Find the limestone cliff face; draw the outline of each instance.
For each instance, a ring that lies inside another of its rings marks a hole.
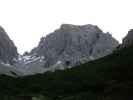
[[[12,41],[6,33],[4,29],[1,27],[0,28],[0,61],[5,63],[9,63],[12,64],[13,63],[13,59],[17,57],[18,53],[17,54],[17,49],[13,42]]]
[[[62,24],[61,27],[45,37],[42,37],[39,44],[36,48],[32,50],[31,54],[35,54],[38,56],[43,56],[45,57],[46,65],[44,66],[49,66],[54,64],[60,61],[65,63],[66,62],[70,62],[71,66],[75,64],[83,58],[87,58],[91,60],[99,58],[111,53],[118,45],[118,41],[117,41],[108,33],[103,33],[97,26],[91,25],[90,24],[81,26],[68,24]]]

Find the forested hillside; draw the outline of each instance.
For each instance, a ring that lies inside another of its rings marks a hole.
[[[14,78],[8,76],[2,75],[0,77],[0,87],[1,93],[0,91],[1,98],[3,95],[10,96],[21,96],[21,98],[24,96],[32,97],[40,95],[43,95],[52,99],[53,100],[130,100],[133,98],[132,94],[133,90],[133,65],[132,61],[133,57],[133,46],[130,46],[130,47],[122,49],[117,49],[119,50],[114,51],[114,53],[98,60],[92,61],[70,69],[62,71],[57,71],[53,73],[52,72],[48,72],[44,74],[40,74],[31,76],[29,76]]]

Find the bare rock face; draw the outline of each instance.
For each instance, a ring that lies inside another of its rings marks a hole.
[[[64,62],[62,63],[68,62],[72,65],[74,65],[80,61],[81,59],[86,58],[89,60],[93,60],[104,56],[109,54],[117,47],[119,43],[108,33],[103,33],[97,26],[91,25],[90,24],[81,26],[68,24],[62,24],[61,27],[45,37],[42,37],[39,44],[36,48],[31,51],[31,54],[39,56],[44,56],[46,62],[45,67],[47,67],[55,64],[59,61]]]
[[[43,73],[48,71],[63,70],[67,68],[70,68],[81,63],[88,62],[86,61],[94,60],[107,55],[111,53],[119,44],[109,33],[105,33],[100,29],[97,26],[88,24],[89,25],[78,26],[80,25],[62,24],[61,27],[45,37],[42,37],[38,46],[31,51],[30,53],[26,53],[22,56],[18,55],[17,50],[17,49],[12,41],[8,36],[2,27],[0,27],[0,74],[4,74],[12,76],[17,76],[30,75],[38,73]]]
[[[129,31],[127,35],[123,40],[122,47],[127,47],[133,44],[133,29],[129,30]]]
[[[11,41],[9,37],[6,33],[5,31],[1,26],[0,29],[0,61],[6,63],[12,64],[13,63],[13,59],[17,57],[18,53],[17,54],[17,49],[12,41],[12,39]]]

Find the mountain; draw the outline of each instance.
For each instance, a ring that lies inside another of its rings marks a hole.
[[[17,49],[13,42],[9,37],[5,31],[1,26],[0,29],[0,61],[5,63],[12,64],[13,64],[15,58],[17,58],[18,54]]]
[[[17,49],[13,42],[2,27],[0,27],[0,61],[3,67],[4,65],[6,70],[5,72],[2,66],[1,70],[3,69],[0,73],[3,74],[8,72],[10,76],[13,72],[18,75],[29,75],[39,73],[43,73],[49,71],[55,72],[53,71],[58,70],[63,70],[67,68],[71,68],[73,66],[81,64],[91,60],[94,60],[107,55],[111,53],[118,45],[118,41],[113,38],[109,33],[105,33],[100,30],[97,26],[88,24],[89,25],[85,25],[79,26],[80,25],[63,24],[60,28],[51,33],[45,37],[42,37],[38,46],[29,53],[27,53],[23,55],[22,56],[18,54]]]
[[[87,61],[97,59],[106,55],[110,54],[118,45],[119,44],[117,40],[116,40],[108,33],[101,32],[103,31],[97,27],[98,26],[87,24],[89,25],[85,25],[79,26],[80,25],[62,24],[60,28],[51,33],[45,37],[42,37],[38,46],[31,51],[31,55],[44,56],[46,62],[44,66],[47,67],[49,67],[57,63],[58,62],[60,62],[64,64],[68,64],[72,66],[79,64],[83,59],[87,59]]]
[[[132,96],[133,90],[133,44],[129,45],[131,46],[126,46],[125,48],[117,49],[110,54],[101,58],[81,64],[70,69],[62,70],[57,70],[54,72],[49,72],[42,74],[38,74],[34,75],[15,78],[9,76],[1,75],[0,76],[0,98],[5,98],[5,96],[9,98],[14,98],[13,100],[17,100],[19,99],[15,99],[16,97],[25,98],[23,97],[31,98],[26,100],[31,100],[32,97],[36,97],[34,99],[40,98],[41,99],[45,98],[45,100],[132,100],[133,98],[133,94]]]
[[[48,71],[52,71],[53,72],[56,70],[63,70],[67,68],[72,68],[72,67],[91,60],[94,60],[107,55],[111,53],[119,44],[118,41],[113,38],[109,33],[105,33],[100,30],[97,26],[88,24],[89,25],[85,25],[79,26],[80,25],[63,24],[60,28],[49,34],[45,37],[42,37],[40,41],[38,46],[33,49],[30,53],[26,53],[22,56],[19,56],[14,66],[17,70],[23,73],[23,75],[30,75],[38,73],[43,73]]]

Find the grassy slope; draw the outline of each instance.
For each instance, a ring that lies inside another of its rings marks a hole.
[[[32,76],[28,76],[19,78],[12,78],[8,76],[0,76],[0,91],[1,89],[0,95],[26,95],[30,96],[35,95],[44,95],[55,99],[68,100],[127,100],[131,100],[132,97],[133,87],[133,47],[129,47],[121,50],[115,51],[113,54],[97,60],[89,62],[85,64],[78,66],[75,68],[70,69],[63,71],[57,71],[54,73],[49,72],[45,74],[40,74]]]

